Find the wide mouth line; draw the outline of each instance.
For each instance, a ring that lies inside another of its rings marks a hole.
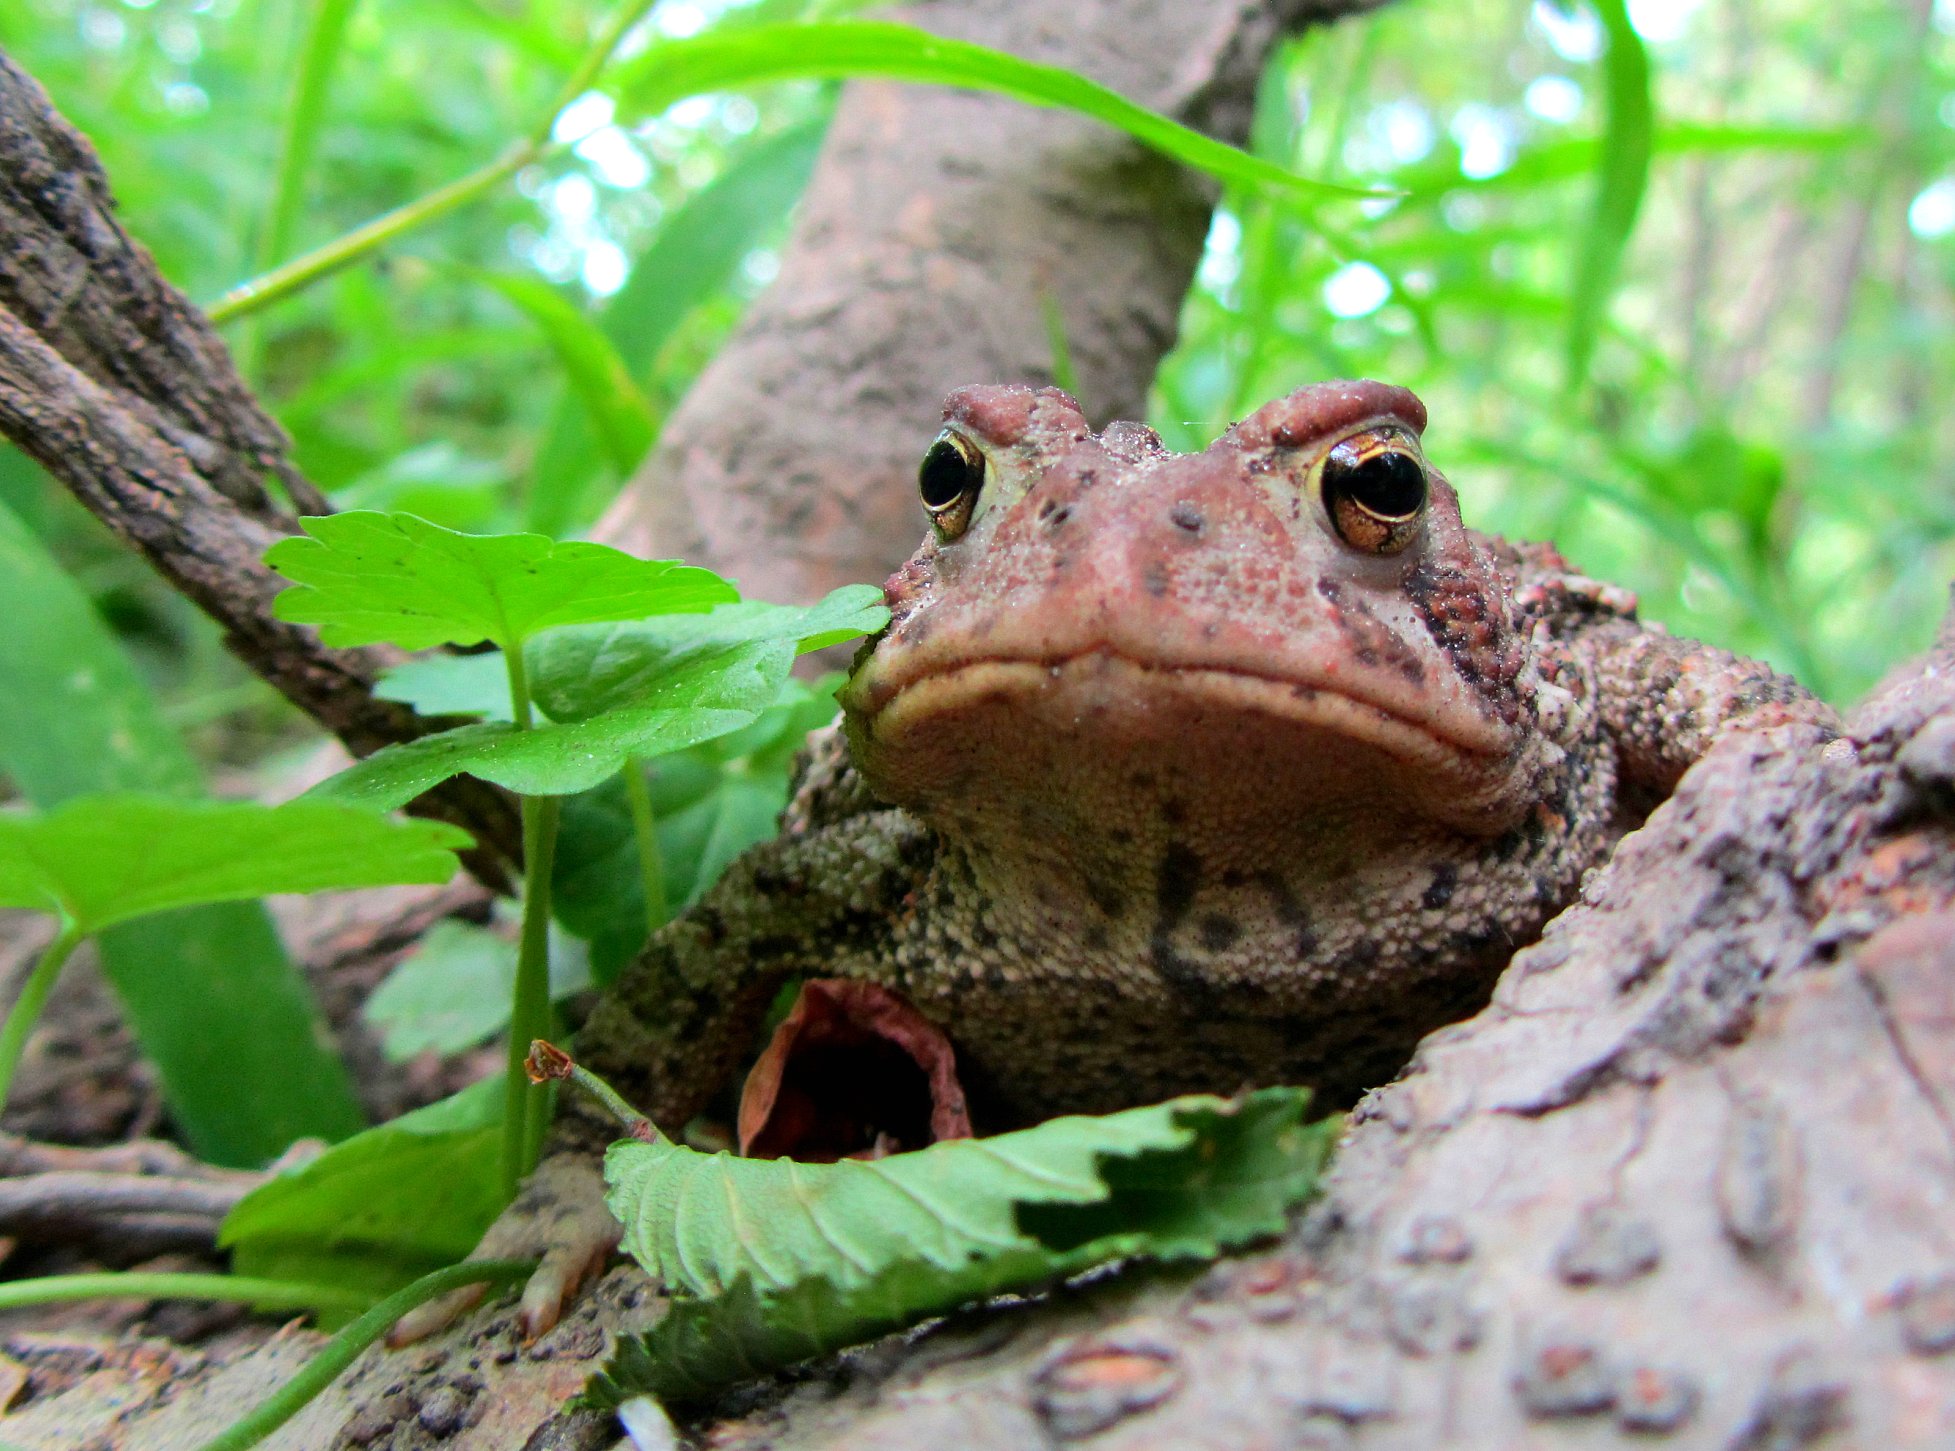
[[[1303,689],[1376,714],[1449,750],[1480,758],[1497,757],[1505,752],[1463,740],[1423,718],[1411,716],[1384,703],[1323,680],[1289,676],[1203,662],[1140,662],[1110,647],[1098,646],[1051,656],[1011,655],[986,655],[961,658],[944,666],[931,668],[902,682],[874,711],[868,713],[871,719],[889,710],[900,699],[922,685],[939,684],[987,666],[1019,667],[1048,672],[1062,672],[1069,666],[1093,660],[1109,661],[1144,674],[1186,677],[1204,675],[1242,681],[1288,693]]]

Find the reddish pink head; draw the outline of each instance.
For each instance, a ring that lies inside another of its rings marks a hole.
[[[1173,455],[1146,426],[1117,422],[1095,436],[1072,399],[1056,388],[970,387],[951,394],[920,480],[935,531],[885,587],[894,620],[842,694],[858,762],[885,798],[954,823],[1000,789],[1050,800],[1056,821],[1108,820],[1140,774],[1170,777],[1188,801],[1240,794],[1250,815],[1349,814],[1369,804],[1481,833],[1510,824],[1519,780],[1539,767],[1523,642],[1513,631],[1505,588],[1486,551],[1461,524],[1455,493],[1422,456],[1425,407],[1407,390],[1370,381],[1309,386],[1260,409],[1199,454]]]

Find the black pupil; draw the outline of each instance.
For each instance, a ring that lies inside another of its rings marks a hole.
[[[1370,456],[1355,464],[1334,468],[1336,486],[1361,507],[1374,514],[1390,518],[1402,518],[1416,513],[1424,505],[1426,497],[1426,476],[1420,464],[1408,454],[1395,451],[1384,451]]]
[[[978,483],[981,477],[981,464],[969,459],[950,439],[938,439],[926,453],[919,470],[919,486],[923,502],[931,509],[947,508]]]

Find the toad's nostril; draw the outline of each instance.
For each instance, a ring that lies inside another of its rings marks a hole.
[[[1169,519],[1177,527],[1192,534],[1200,534],[1205,524],[1205,516],[1197,506],[1186,502],[1176,502],[1169,511]]]

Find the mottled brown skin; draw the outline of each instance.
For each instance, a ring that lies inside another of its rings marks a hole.
[[[981,1129],[1255,1083],[1308,1082],[1339,1102],[1390,1079],[1420,1035],[1481,1005],[1495,976],[1722,730],[1832,717],[1831,711],[1770,669],[1636,621],[1633,598],[1575,575],[1549,546],[1509,546],[1463,527],[1455,493],[1419,453],[1425,408],[1405,389],[1358,381],[1316,385],[1264,406],[1200,454],[1172,455],[1145,426],[1116,423],[1098,436],[1059,389],[967,387],[946,401],[945,425],[985,469],[967,524],[954,512],[886,586],[893,623],[864,653],[842,695],[845,735],[819,734],[780,838],[745,855],[701,902],[656,935],[579,1033],[577,1055],[668,1127],[681,1126],[734,1072],[779,985],[794,974],[862,978],[900,990],[951,1036]],[[1327,463],[1386,446],[1420,461],[1425,503],[1379,550],[1323,483]],[[559,1141],[595,1137],[571,1121]]]

